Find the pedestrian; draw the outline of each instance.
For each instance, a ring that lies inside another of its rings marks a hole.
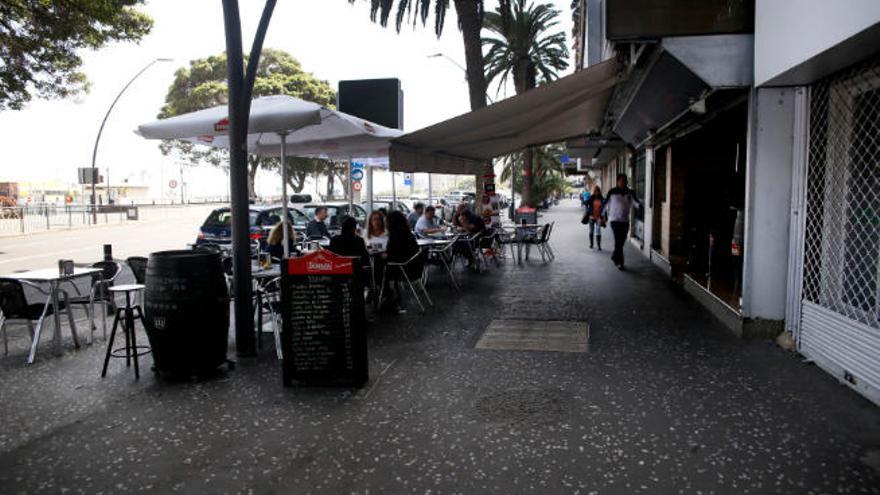
[[[594,248],[594,241],[598,251],[602,251],[601,241],[602,237],[602,228],[604,228],[606,223],[603,214],[603,206],[605,200],[601,192],[601,189],[597,184],[586,202],[586,211],[584,216],[587,220],[589,231],[590,250]]]
[[[609,221],[614,237],[614,251],[611,259],[619,270],[624,270],[624,257],[623,250],[629,230],[629,220],[632,207],[642,207],[634,193],[627,185],[627,176],[623,174],[618,174],[616,186],[608,191],[604,206],[604,217]]]

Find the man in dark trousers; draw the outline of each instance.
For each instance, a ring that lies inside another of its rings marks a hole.
[[[609,220],[614,237],[614,251],[611,259],[620,270],[624,270],[624,259],[623,248],[628,236],[630,213],[633,206],[642,207],[633,192],[627,185],[627,178],[625,174],[618,174],[616,187],[608,191],[605,201],[604,216]]]

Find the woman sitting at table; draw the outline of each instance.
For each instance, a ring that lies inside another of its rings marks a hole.
[[[386,216],[381,210],[371,211],[364,237],[368,246],[378,251],[385,250],[388,240],[388,233],[386,227]]]
[[[392,211],[388,216],[387,221],[388,239],[386,252],[383,256],[384,262],[405,263],[420,251],[417,240],[410,229],[406,216],[401,211]],[[391,291],[390,301],[397,310],[401,311],[400,305],[401,299],[399,290],[395,290],[394,284],[390,284],[385,288]],[[386,282],[401,281],[401,273],[397,268],[393,270],[388,270]],[[383,273],[377,265],[377,274]]]
[[[266,251],[274,258],[283,259],[284,255],[283,244],[283,237],[282,222],[278,222],[270,231],[267,241]],[[293,254],[296,243],[296,235],[295,231],[290,223],[287,223],[289,244],[289,253]]]
[[[343,219],[341,226],[341,232],[330,240],[329,250],[339,255],[349,257],[360,257],[359,266],[361,269],[358,273],[359,280],[366,285],[369,280],[369,275],[368,270],[370,266],[370,257],[363,240],[356,232],[358,225],[355,218],[348,216]]]

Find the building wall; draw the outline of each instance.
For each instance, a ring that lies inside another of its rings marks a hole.
[[[880,0],[756,0],[755,21],[755,84],[761,86],[773,78],[805,62],[836,45],[880,22]],[[877,50],[876,46],[860,46],[853,49],[862,50]]]
[[[794,88],[760,88],[753,90],[750,121],[749,146],[750,152],[747,170],[746,224],[743,278],[743,317],[772,320],[783,320],[785,316],[789,246],[789,237],[794,135]]]

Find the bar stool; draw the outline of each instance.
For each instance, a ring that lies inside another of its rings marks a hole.
[[[135,318],[140,319],[143,326],[144,320],[141,306],[132,304],[135,299],[134,294],[145,289],[145,284],[129,284],[109,287],[109,291],[114,294],[119,293],[125,293],[125,307],[117,308],[108,345],[101,376],[105,378],[110,358],[125,358],[127,368],[131,365],[132,358],[134,362],[135,379],[139,379],[139,370],[138,357],[150,353],[150,346],[138,346],[136,342],[136,333],[134,323]],[[125,347],[113,348],[116,331],[120,323],[125,334]],[[137,317],[133,314],[137,310]]]

